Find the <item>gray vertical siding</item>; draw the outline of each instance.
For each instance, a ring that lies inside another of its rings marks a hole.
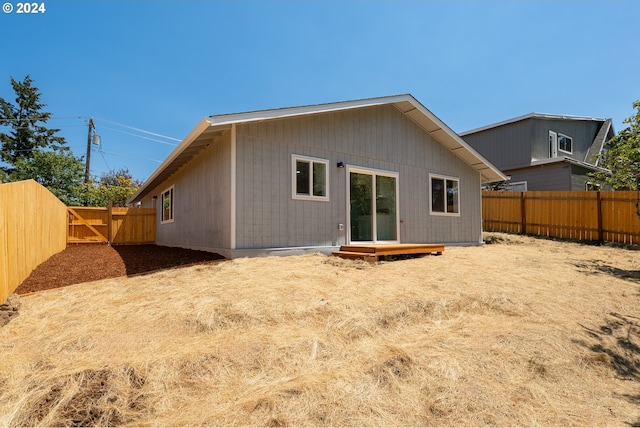
[[[377,169],[399,173],[399,186],[400,242],[428,243],[432,242],[461,243],[479,242],[481,232],[480,178],[478,173],[444,147],[394,107],[388,105],[237,125],[236,154],[237,163],[236,228],[236,245],[238,249],[307,246],[331,246],[344,244],[347,226],[347,168],[340,169],[336,167],[337,162],[359,167]],[[292,154],[329,160],[329,201],[294,200],[291,194]],[[460,178],[460,217],[429,216],[429,172]],[[344,224],[345,231],[338,230],[338,224]]]
[[[594,182],[596,181],[587,175],[594,171],[592,171],[586,168],[576,165],[571,165],[571,191],[585,191],[587,182]]]
[[[543,165],[533,166],[528,168],[506,171],[505,173],[511,177],[511,182],[527,181],[527,190],[532,191],[582,191],[586,190],[586,183],[594,180],[587,175],[592,172],[592,170],[566,162],[559,162]]]
[[[497,167],[502,170],[517,168],[530,164],[532,153],[536,150],[532,146],[536,140],[533,122],[529,119],[519,121],[475,133],[463,136],[463,139]]]
[[[155,206],[157,210],[157,225],[156,244],[162,245],[214,250],[230,247],[230,220],[231,149],[229,131],[216,138],[213,142],[167,180],[153,190],[142,202],[143,206]],[[161,192],[174,185],[174,223],[161,224]],[[153,194],[159,197],[155,202],[152,198]]]
[[[559,162],[504,172],[511,177],[511,182],[516,182],[527,181],[527,191],[571,190],[572,183],[571,170],[571,165],[565,162]]]
[[[524,167],[533,161],[549,159],[549,130],[572,137],[573,150],[571,154],[559,151],[559,156],[565,156],[580,161],[585,161],[585,157],[602,123],[598,121],[580,120],[572,119],[568,120],[533,117],[477,132],[463,137],[467,142],[501,170],[507,170]]]

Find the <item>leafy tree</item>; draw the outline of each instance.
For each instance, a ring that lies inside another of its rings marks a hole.
[[[41,148],[50,148],[56,150],[69,150],[65,145],[65,138],[55,135],[60,129],[48,129],[45,125],[51,114],[42,110],[47,106],[40,101],[41,95],[38,88],[33,85],[33,81],[28,74],[22,82],[11,79],[11,84],[16,96],[14,105],[0,96],[0,126],[11,129],[8,133],[0,132],[0,160],[6,162],[10,167],[1,167],[5,172],[9,173],[19,160],[28,160],[34,157],[35,150]]]
[[[607,142],[608,149],[600,155],[600,161],[599,165],[611,171],[611,175],[601,172],[593,173],[591,176],[598,181],[617,190],[637,190],[640,177],[640,100],[633,103],[633,107],[637,110],[635,114],[627,118],[623,122],[630,125],[621,131],[613,138]]]
[[[105,174],[103,174],[97,184],[91,184],[92,187],[89,190],[89,204],[93,206],[107,206],[111,200],[113,206],[121,206],[123,207],[127,205],[127,199],[136,192],[141,183],[133,178],[127,168],[122,169]]]
[[[30,159],[18,158],[12,171],[8,176],[10,181],[16,181],[32,179],[47,188],[65,204],[69,206],[80,205],[85,200],[84,165],[82,161],[66,151],[38,150],[33,150]]]

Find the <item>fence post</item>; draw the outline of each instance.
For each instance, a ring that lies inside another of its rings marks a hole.
[[[108,233],[107,238],[108,240],[107,245],[111,245],[113,237],[112,236],[112,201],[109,201],[108,206],[108,216],[107,223]]]
[[[601,192],[597,190],[597,219],[598,231],[597,238],[598,242],[603,242],[603,220],[602,205]]]
[[[526,208],[525,197],[526,199],[525,193],[527,192],[521,192],[521,234],[526,235]]]

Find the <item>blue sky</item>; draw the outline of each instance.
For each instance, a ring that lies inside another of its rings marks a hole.
[[[622,120],[632,114],[632,102],[640,98],[639,1],[365,1],[345,0],[315,1],[171,1],[167,0],[125,1],[44,1],[46,12],[38,14],[16,14],[17,1],[11,0],[13,13],[0,13],[0,96],[13,100],[9,76],[22,80],[28,73],[35,81],[53,118],[48,125],[59,128],[76,155],[84,156],[86,149],[86,119],[93,116],[102,145],[93,149],[91,163],[93,176],[126,166],[137,179],[145,180],[171,151],[176,142],[121,126],[128,126],[179,139],[184,138],[203,116],[410,93],[454,130],[460,132],[535,111],[540,112],[613,118],[616,130],[623,128]]]

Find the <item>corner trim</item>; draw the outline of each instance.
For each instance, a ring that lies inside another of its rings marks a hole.
[[[235,250],[236,246],[236,171],[236,154],[237,156],[236,147],[236,140],[237,136],[236,131],[236,124],[232,124],[231,129],[230,143],[231,145],[231,168],[230,203],[230,248]]]

